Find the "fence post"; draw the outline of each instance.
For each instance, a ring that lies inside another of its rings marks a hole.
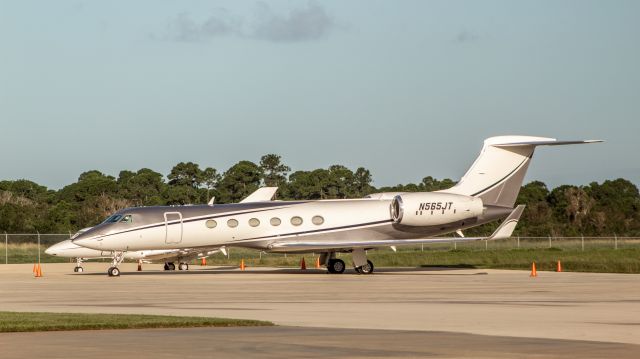
[[[423,253],[424,249],[424,243],[422,243],[421,246],[421,250]]]
[[[584,235],[581,235],[581,241],[582,251],[584,251]]]
[[[5,264],[8,264],[8,236],[6,232],[6,231],[4,232],[5,236]]]
[[[520,246],[520,238],[518,235],[517,240],[517,247],[519,250]]]
[[[483,241],[485,242],[485,251],[489,250],[488,249],[488,240]]]
[[[549,248],[551,248],[552,247],[551,236],[548,236],[549,242]]]
[[[617,242],[617,236],[614,232],[614,249],[616,250],[618,249]]]
[[[454,241],[454,250],[457,250],[457,242]]]
[[[40,258],[40,235],[39,231],[37,231],[38,245],[38,263],[39,265],[41,261]]]

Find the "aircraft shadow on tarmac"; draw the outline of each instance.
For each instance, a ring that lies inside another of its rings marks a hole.
[[[130,276],[149,275],[193,275],[232,274],[236,275],[259,274],[285,274],[310,275],[331,274],[323,269],[308,269],[304,270],[293,268],[260,269],[255,267],[249,270],[244,271],[240,271],[237,266],[226,266],[228,267],[205,268],[201,268],[184,271],[175,270],[173,271],[153,270],[141,271],[122,271],[122,275]],[[466,265],[454,266],[443,266],[430,265],[414,268],[402,267],[404,268],[378,268],[372,275],[391,275],[409,273],[413,275],[465,275],[484,275],[488,274],[487,272],[459,273],[452,273],[452,271],[463,270],[476,269],[475,267]],[[69,273],[69,275],[106,275],[106,272],[76,273]],[[349,275],[363,275],[356,272],[352,269],[348,269],[344,274]],[[448,273],[441,273],[444,271]]]

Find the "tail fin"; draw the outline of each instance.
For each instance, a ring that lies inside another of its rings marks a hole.
[[[602,142],[598,140],[580,141],[561,141],[551,138],[524,136],[499,136],[486,139],[479,156],[459,182],[453,187],[442,192],[467,195],[481,198],[484,204],[508,207],[513,207],[517,197],[536,146],[545,145],[560,145]]]

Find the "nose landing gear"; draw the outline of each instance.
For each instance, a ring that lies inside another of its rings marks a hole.
[[[76,267],[74,267],[74,272],[78,273],[82,273],[83,271],[82,263],[82,258],[76,258]]]
[[[122,262],[124,259],[124,252],[115,252],[112,262],[112,266],[109,268],[107,272],[109,277],[116,277],[120,276],[120,271],[118,267]]]

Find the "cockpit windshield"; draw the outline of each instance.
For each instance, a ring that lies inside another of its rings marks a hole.
[[[107,218],[103,223],[115,223],[119,221],[123,218],[123,216],[119,214],[115,214]]]
[[[103,221],[102,223],[119,223],[117,222],[124,223],[132,223],[133,221],[133,215],[129,214],[114,214]]]
[[[120,221],[122,223],[132,223],[132,215],[128,214],[130,215],[124,215]]]

